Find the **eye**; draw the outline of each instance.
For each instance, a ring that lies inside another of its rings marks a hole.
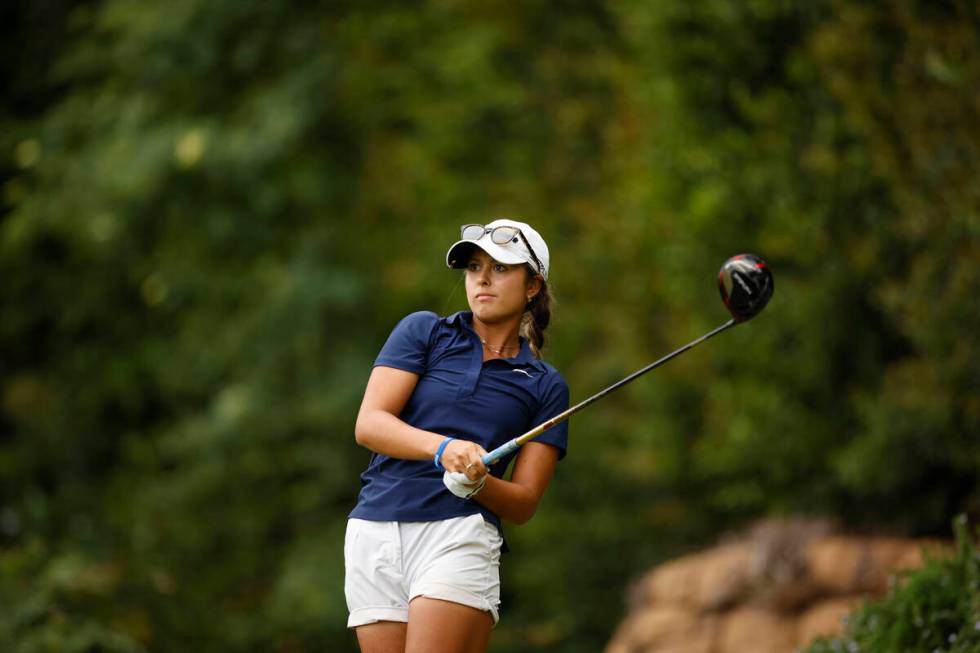
[[[501,273],[505,272],[508,270],[508,266],[498,263],[494,265],[494,271]]]
[[[467,268],[468,271],[477,271],[481,268],[479,263],[475,261],[472,261],[468,263]]]

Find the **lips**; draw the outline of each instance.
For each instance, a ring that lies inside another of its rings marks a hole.
[[[492,299],[496,297],[496,296],[491,294],[485,293],[480,293],[475,296],[476,301],[487,300]]]

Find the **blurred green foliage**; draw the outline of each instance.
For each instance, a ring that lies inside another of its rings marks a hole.
[[[867,602],[847,618],[845,634],[839,637],[819,639],[806,649],[806,653],[881,653],[903,651],[941,651],[947,653],[973,653],[980,650],[980,555],[976,537],[971,537],[966,519],[960,519],[954,526],[956,533],[956,548],[952,555],[928,558],[923,568],[903,572],[886,597],[877,601]]]
[[[560,302],[546,353],[581,399],[725,320],[713,283],[720,262],[740,250],[763,254],[776,272],[776,294],[766,313],[573,418],[571,450],[534,520],[509,532],[514,550],[504,561],[504,608],[492,651],[599,651],[622,613],[623,590],[641,570],[765,514],[831,514],[853,528],[945,535],[952,515],[980,512],[980,300],[980,205],[975,172],[980,162],[980,19],[976,5],[962,0],[678,2],[382,2],[282,3],[188,0],[159,3],[51,0],[3,5],[0,119],[0,349],[0,649],[15,651],[346,651],[355,647],[344,625],[342,538],[367,453],[353,443],[352,424],[373,357],[396,321],[408,311],[465,309],[459,278],[440,262],[460,223],[515,215],[536,224],[552,246],[554,287]]]

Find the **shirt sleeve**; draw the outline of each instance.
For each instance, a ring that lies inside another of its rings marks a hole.
[[[566,382],[558,373],[554,372],[552,381],[543,395],[539,409],[532,421],[534,425],[538,425],[563,412],[569,407],[569,389]],[[568,419],[549,429],[532,441],[553,445],[559,449],[559,461],[566,456],[568,443]]]
[[[417,374],[422,374],[426,368],[426,362],[430,339],[432,332],[439,320],[438,316],[431,312],[421,311],[410,314],[401,320],[392,331],[374,363],[374,367],[381,366],[390,367],[407,371]]]

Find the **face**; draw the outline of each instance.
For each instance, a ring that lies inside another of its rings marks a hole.
[[[468,302],[474,316],[484,322],[491,323],[515,318],[523,314],[528,299],[539,292],[541,283],[539,278],[529,274],[527,266],[523,264],[511,265],[497,262],[482,250],[477,248],[471,256],[465,274],[465,284]]]

